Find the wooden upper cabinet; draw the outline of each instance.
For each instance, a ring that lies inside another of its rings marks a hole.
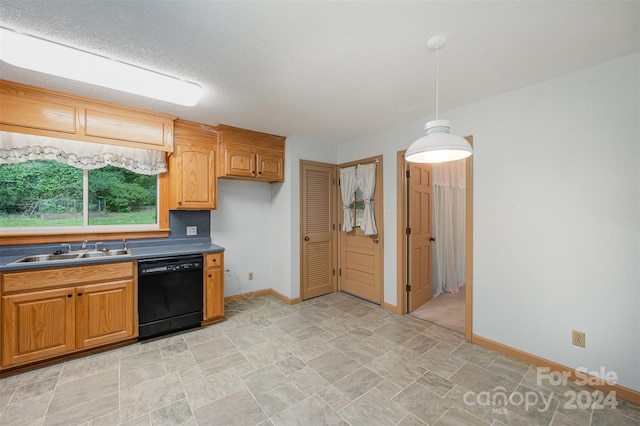
[[[219,154],[218,177],[252,180],[260,180],[270,182],[277,182],[284,181],[284,157],[285,137],[252,131],[219,124],[218,128]]]
[[[217,186],[216,163],[217,134],[214,128],[183,120],[176,120],[175,127],[174,154],[170,155],[168,164],[169,170],[170,204],[169,208],[174,210],[183,209],[204,210],[217,209]]]
[[[283,169],[284,163],[284,154],[274,153],[276,152],[259,151],[256,156],[258,178],[268,180],[272,182],[284,180],[284,173]]]
[[[222,176],[228,176],[254,178],[256,174],[256,154],[249,148],[238,146],[231,144],[225,144],[225,156],[224,160],[225,166],[225,174]]]
[[[0,79],[0,130],[6,131],[90,142],[94,142],[172,152],[173,148],[173,126],[174,116],[128,107],[28,86]]]

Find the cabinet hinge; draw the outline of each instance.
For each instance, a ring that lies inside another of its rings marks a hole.
[[[411,228],[409,227],[407,227],[405,231],[406,235],[410,235],[411,233]]]
[[[332,224],[332,230],[335,230],[336,229],[335,224]]]
[[[411,285],[406,285],[406,291],[409,292],[411,291]]]
[[[332,269],[332,275],[336,276],[334,275],[336,275],[336,270],[334,269]]]
[[[406,178],[410,178],[411,176],[411,172],[410,170],[406,170],[405,174],[406,176]]]
[[[339,268],[339,276],[343,275],[341,273],[341,268]]]

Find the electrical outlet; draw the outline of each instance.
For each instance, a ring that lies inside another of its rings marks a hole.
[[[248,280],[253,280],[253,272],[249,272],[248,276]]]
[[[186,235],[189,236],[197,235],[197,226],[187,226],[186,229]]]
[[[572,344],[576,346],[583,347],[584,349],[585,345],[585,333],[574,330],[572,330]]]

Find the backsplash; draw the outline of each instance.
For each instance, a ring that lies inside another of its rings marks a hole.
[[[146,247],[165,245],[204,244],[211,242],[210,235],[210,211],[170,211],[169,216],[170,232],[168,238],[140,239],[127,239],[127,248]],[[68,241],[61,237],[60,243],[7,246],[0,246],[0,257],[7,256],[19,256],[32,254],[51,253],[57,250],[64,250],[60,244],[67,243],[72,243],[72,250],[76,250],[80,249],[81,241]],[[106,247],[109,249],[118,249],[123,247],[122,240],[115,240],[113,241],[106,241],[99,247]],[[197,227],[197,234],[187,236],[187,226],[191,227],[193,226]],[[92,250],[94,241],[89,241],[88,248]]]
[[[169,211],[170,234],[168,239],[174,239],[185,238],[192,239],[195,237],[210,237],[210,211],[177,211]],[[187,226],[197,226],[197,235],[193,236],[187,236],[186,230]]]

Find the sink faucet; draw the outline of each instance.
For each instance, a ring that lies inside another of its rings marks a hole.
[[[122,240],[123,244],[123,249],[126,250],[127,250],[127,244],[126,239],[124,239]]]
[[[81,250],[87,250],[87,245],[88,241],[86,240],[85,239],[82,243]]]
[[[64,247],[66,247],[67,250],[66,251],[67,253],[71,251],[71,244],[69,243],[62,243],[64,244],[60,244]]]
[[[103,242],[96,242],[94,245],[94,251],[98,251],[98,246],[99,244],[103,244]]]

